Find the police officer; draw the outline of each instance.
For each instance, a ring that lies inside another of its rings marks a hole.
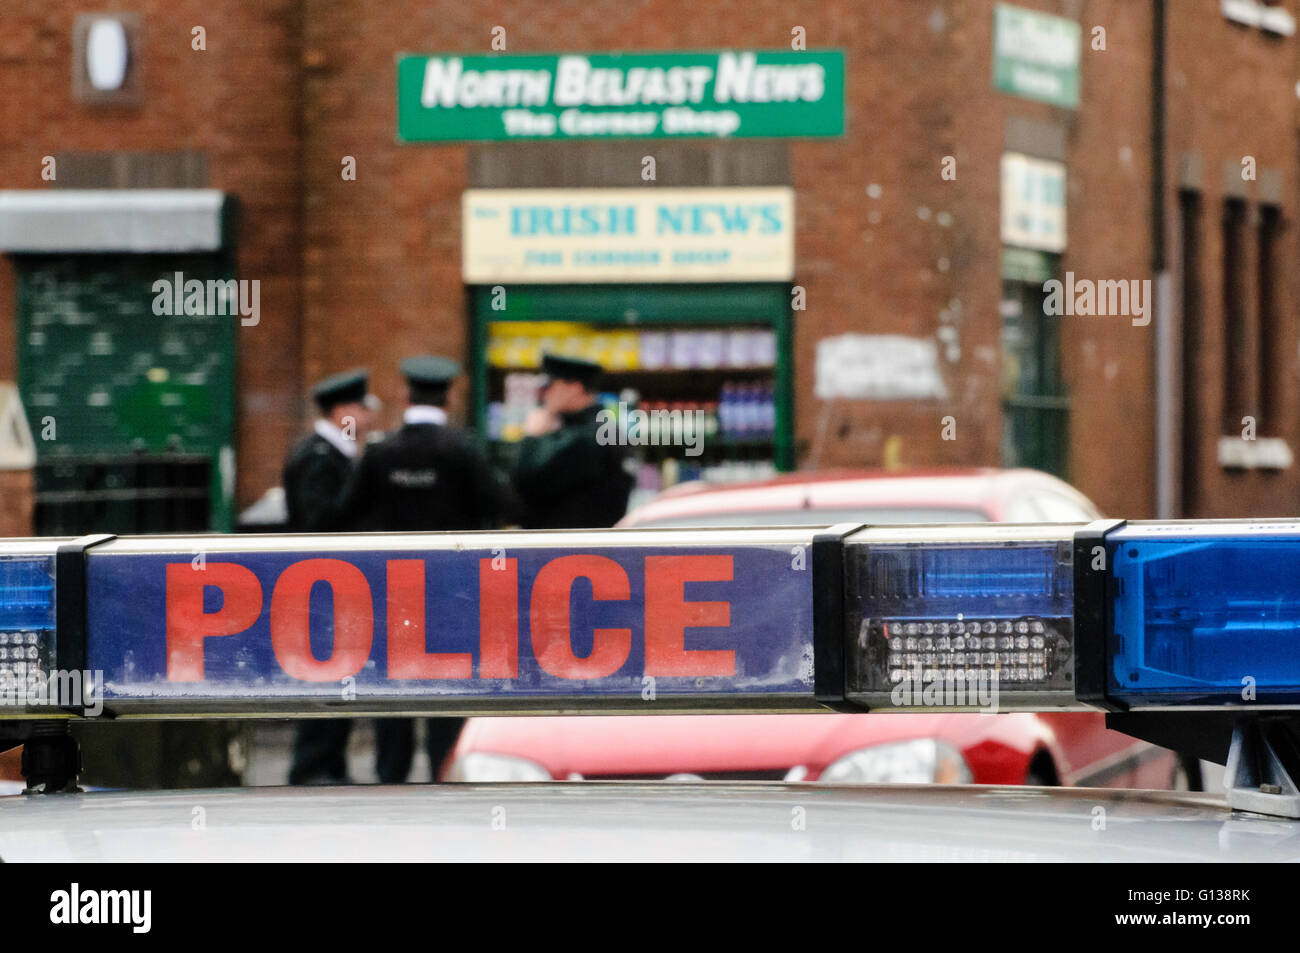
[[[597,386],[602,367],[590,361],[547,354],[543,356],[544,383],[541,406],[528,418],[513,469],[514,486],[524,505],[523,524],[526,528],[588,528],[613,526],[625,513],[633,481],[626,469],[627,449],[598,439],[601,428]]]
[[[370,420],[367,407],[368,371],[362,367],[324,378],[311,391],[320,412],[312,433],[295,444],[284,467],[282,480],[288,511],[288,529],[292,532],[327,532],[342,529],[338,501],[352,470]],[[345,752],[351,721],[343,719],[315,719],[301,722],[297,728],[289,778],[290,784],[347,783]]]
[[[482,451],[462,430],[448,425],[446,409],[448,390],[460,371],[458,363],[436,355],[407,358],[400,366],[408,385],[408,403],[401,428],[367,450],[344,492],[340,505],[343,518],[357,528],[385,531],[477,530],[499,526],[506,508],[505,491]],[[414,734],[411,719],[387,719],[377,722],[377,773],[384,784],[405,782],[411,766]],[[427,748],[434,773],[455,742],[463,720],[441,718],[427,720]]]

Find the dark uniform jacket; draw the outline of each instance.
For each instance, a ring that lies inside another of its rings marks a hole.
[[[597,440],[601,407],[595,404],[563,416],[560,429],[550,434],[523,438],[513,470],[515,488],[524,505],[523,524],[526,528],[595,528],[612,526],[625,514],[633,480],[624,467],[626,448],[611,444],[601,445]]]
[[[288,512],[288,529],[292,532],[329,532],[339,529],[338,500],[352,470],[352,461],[321,435],[314,433],[299,441],[292,449],[284,468],[282,478]]]
[[[481,450],[458,428],[430,423],[407,424],[367,450],[344,492],[340,507],[348,529],[383,531],[422,531],[490,529],[498,527],[506,507],[503,488]]]

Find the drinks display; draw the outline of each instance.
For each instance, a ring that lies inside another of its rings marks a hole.
[[[632,506],[675,484],[688,481],[732,482],[761,479],[774,474],[778,429],[775,331],[761,327],[651,327],[632,329],[553,321],[498,321],[488,325],[486,437],[503,451],[522,438],[527,415],[540,404],[540,389],[545,378],[537,372],[543,352],[570,355],[601,363],[605,370],[600,404],[610,412],[611,438],[628,447],[637,468]]]
[[[719,439],[722,443],[768,443],[774,441],[776,420],[774,387],[770,382],[736,383],[724,382],[717,401],[684,401],[643,400],[639,392],[632,388],[600,394],[599,403],[617,417],[636,411],[642,412],[644,424],[634,431],[633,441],[640,441],[640,445],[678,447],[697,433],[707,440]],[[514,372],[505,376],[505,400],[491,402],[488,407],[488,436],[490,440],[512,442],[522,438],[522,425],[530,411],[539,405],[543,375]],[[626,434],[628,425],[619,428]]]
[[[741,383],[725,382],[722,387],[718,403],[718,431],[724,441],[749,441],[764,442],[774,440],[776,422],[774,386],[770,382],[756,383]]]
[[[490,325],[486,357],[490,367],[505,369],[534,369],[540,367],[541,355],[547,352],[583,358],[598,362],[610,372],[624,370],[694,370],[773,368],[776,357],[775,333],[768,329],[750,329],[610,330],[566,322],[497,322]]]

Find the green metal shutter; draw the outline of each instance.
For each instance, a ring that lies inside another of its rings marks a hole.
[[[154,283],[159,279],[225,280],[234,276],[227,257],[214,254],[17,255],[19,385],[36,442],[38,527],[45,512],[47,532],[128,532],[230,528],[233,504],[235,335],[239,314],[156,315]]]

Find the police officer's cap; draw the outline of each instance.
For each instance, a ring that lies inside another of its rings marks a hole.
[[[423,355],[404,359],[400,366],[401,372],[410,384],[425,388],[446,387],[461,371],[458,363],[450,359],[434,355]]]
[[[364,401],[368,387],[368,370],[364,368],[356,368],[324,378],[312,388],[312,395],[318,405],[325,410],[340,404]]]
[[[542,358],[542,369],[548,380],[558,380],[575,381],[589,388],[598,379],[603,369],[598,363],[582,359],[546,353]]]

